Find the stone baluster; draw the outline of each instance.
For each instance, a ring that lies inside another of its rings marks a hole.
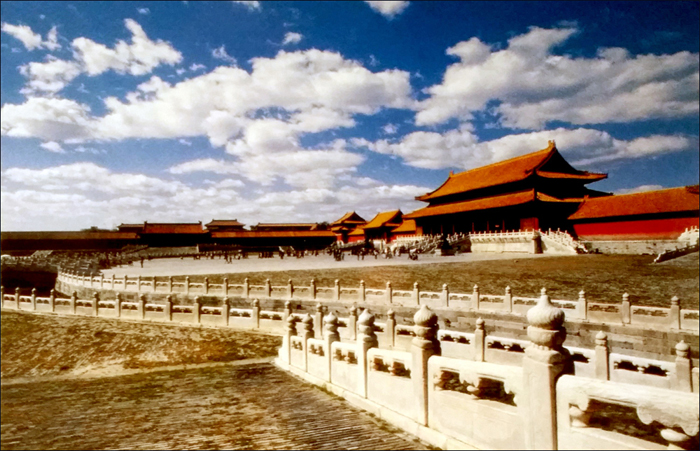
[[[164,306],[165,316],[165,320],[169,322],[173,321],[172,320],[172,307],[173,303],[172,299],[172,295],[169,294],[166,298],[165,307]]]
[[[265,284],[265,297],[269,299],[270,298],[271,298],[272,289],[271,288],[271,283],[269,279],[266,279]]]
[[[71,313],[75,315],[76,314],[77,302],[77,292],[75,291],[73,291],[70,300]]]
[[[350,309],[349,314],[347,321],[347,327],[350,333],[349,340],[356,340],[357,336],[357,308],[354,304]]]
[[[100,275],[100,288],[103,289],[104,287],[104,275],[102,272]]]
[[[50,312],[55,312],[55,298],[56,298],[54,289],[51,289],[50,291],[49,302]]]
[[[603,331],[599,331],[596,335],[595,340],[595,377],[602,380],[609,380],[610,376],[609,365],[609,353],[610,353],[607,336]]]
[[[362,280],[360,281],[359,296],[359,300],[364,303],[366,300],[366,289],[364,280]]]
[[[222,325],[226,327],[229,325],[230,308],[229,301],[228,297],[224,297],[222,301],[222,311],[221,309],[222,317]]]
[[[472,301],[472,309],[476,311],[479,311],[480,307],[480,294],[478,285],[475,284],[473,288]]]
[[[331,383],[332,357],[331,353],[332,349],[332,343],[340,341],[340,336],[338,332],[338,318],[332,311],[323,318],[324,323],[325,335],[324,337],[326,346],[326,353],[328,373],[327,381]]]
[[[311,279],[310,284],[310,295],[312,300],[316,300],[317,294],[316,283],[314,279]]]
[[[486,345],[485,339],[486,335],[484,325],[484,321],[481,317],[476,320],[476,327],[474,337],[474,357],[475,361],[482,362],[486,361],[485,357]]]
[[[670,328],[675,329],[680,329],[681,327],[680,301],[677,296],[673,296],[671,300],[671,304],[669,314],[669,323]]]
[[[204,290],[204,294],[208,294],[209,292],[209,281],[208,277],[205,277],[204,280],[203,286]]]
[[[428,361],[431,356],[440,354],[439,342],[437,338],[438,326],[438,317],[432,310],[424,305],[414,314],[414,330],[415,336],[412,341],[411,350],[412,357],[411,372],[411,378],[413,386],[416,411],[416,421],[423,426],[428,426],[428,385],[429,381],[428,368]]]
[[[676,354],[675,365],[675,378],[674,389],[677,390],[692,393],[694,387],[692,385],[692,362],[689,357],[690,348],[683,340],[675,345]]]
[[[579,318],[583,320],[587,320],[588,305],[584,289],[579,292],[578,302],[576,306],[577,314]]]
[[[193,306],[194,322],[196,324],[200,324],[201,320],[201,301],[200,297],[196,296],[194,300]]]
[[[140,274],[138,277],[137,275],[137,292],[141,293],[141,286],[142,278]]]
[[[18,311],[20,308],[20,290],[18,286],[15,290],[15,307]]]
[[[314,338],[314,319],[311,315],[307,313],[302,320],[302,353],[303,363],[302,367],[306,373],[308,371],[308,338]]]
[[[223,293],[224,297],[228,297],[229,284],[229,280],[228,278],[224,278],[223,281]]]
[[[511,313],[512,313],[513,309],[513,302],[512,291],[510,286],[507,286],[505,290],[504,303],[504,308],[506,312]]]
[[[323,338],[323,327],[322,323],[323,313],[323,305],[319,302],[316,306],[316,311],[314,317],[314,334],[316,338],[321,339]]]
[[[34,312],[36,309],[36,288],[32,288],[31,293],[31,308]]]
[[[153,276],[152,281],[152,292],[155,293],[157,289],[157,277],[155,276]]]
[[[564,311],[554,306],[543,288],[539,302],[527,312],[528,327],[527,333],[532,343],[526,348],[522,363],[523,373],[523,401],[526,412],[525,438],[528,449],[557,449],[556,380],[563,374],[573,372],[573,362],[569,353],[562,345],[566,337],[566,330],[563,326],[565,315]]]
[[[137,311],[138,316],[142,321],[145,317],[146,307],[145,308],[146,301],[146,297],[144,294],[140,294],[138,298]]]
[[[111,290],[114,291],[115,289],[115,276],[114,272],[111,276]]]
[[[283,321],[286,321],[289,316],[291,316],[291,312],[292,308],[291,305],[291,301],[286,301],[284,305],[283,314]]]
[[[334,290],[334,297],[335,301],[340,301],[341,290],[339,280],[337,279],[335,279],[334,285],[335,283]]]
[[[367,376],[369,368],[367,358],[367,352],[370,348],[377,347],[378,343],[374,328],[375,318],[366,308],[358,319],[357,352],[358,352],[357,359],[359,373],[359,394],[366,399],[367,395]]]
[[[395,312],[390,309],[387,313],[387,319],[385,329],[385,333],[388,338],[389,336],[389,345],[393,348],[395,345],[395,335],[396,327]]]
[[[294,288],[292,279],[289,279],[288,281],[287,292],[289,301],[290,300],[292,300],[294,296]]]
[[[117,318],[121,317],[121,308],[122,298],[120,293],[118,293],[116,294],[115,303],[116,316]]]
[[[629,297],[629,293],[624,293],[622,297],[622,303],[620,307],[621,319],[622,324],[630,324],[631,320],[631,306]]]
[[[449,307],[449,288],[447,284],[443,284],[442,288],[441,299],[442,303],[445,307]]]
[[[298,318],[290,314],[286,317],[286,332],[284,338],[283,348],[286,349],[286,363],[291,365],[292,357],[292,337],[297,335],[296,327],[296,323],[300,320]]]
[[[93,273],[88,273],[89,287],[92,288],[94,287],[93,282],[94,282],[94,278],[92,274]]]
[[[173,278],[172,276],[168,276],[168,281],[167,290],[169,294],[172,294],[173,292]]]
[[[190,292],[190,279],[188,275],[185,279],[185,283],[184,286],[185,290],[185,294],[188,296]]]
[[[420,304],[420,292],[419,283],[415,282],[413,286],[413,300],[418,307]]]
[[[97,317],[98,315],[99,317],[99,302],[100,300],[99,293],[95,292],[93,296],[92,306],[93,308],[93,316]]]
[[[386,284],[386,291],[385,289],[386,295],[386,302],[390,304],[393,303],[393,292],[392,285],[390,281],[389,280]]]
[[[128,276],[126,275],[124,275],[123,278],[123,286],[122,290],[125,291],[127,291],[128,288],[127,287]]]
[[[250,295],[250,291],[249,278],[245,278],[244,280],[243,289],[243,295],[245,299],[249,299]]]
[[[661,436],[670,443],[666,449],[673,450],[688,450],[697,449],[697,444],[693,445],[693,437],[684,433],[671,428],[661,429]]]
[[[256,330],[260,328],[260,302],[257,298],[252,301],[252,322],[253,326]]]

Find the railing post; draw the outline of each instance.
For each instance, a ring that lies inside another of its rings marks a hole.
[[[142,278],[140,274],[138,277],[137,275],[137,292],[141,293],[141,284]]]
[[[311,298],[312,300],[316,300],[317,293],[316,290],[316,283],[314,279],[311,279],[310,284],[310,292]]]
[[[174,277],[170,276],[168,278],[168,293],[173,293],[173,278]]]
[[[512,314],[513,308],[512,290],[510,286],[507,286],[505,290],[504,303],[505,311]]]
[[[395,346],[395,328],[396,330],[395,312],[390,309],[387,313],[387,318],[385,330],[385,334],[389,337],[389,343],[392,348]]]
[[[340,341],[340,337],[338,331],[338,318],[332,311],[324,318],[325,340],[327,350],[326,354],[328,373],[327,381],[331,383],[332,359],[333,359],[332,352],[332,343],[335,342]]]
[[[70,299],[71,313],[75,315],[76,314],[77,302],[77,293],[78,292],[74,291],[73,292]]]
[[[152,281],[152,292],[155,293],[157,288],[157,277],[155,276],[153,276]]]
[[[420,294],[419,283],[415,281],[413,288],[413,299],[416,305],[420,306]]]
[[[314,318],[314,336],[319,339],[323,339],[323,327],[322,323],[323,315],[323,305],[319,302],[316,306],[316,310]]]
[[[347,321],[347,327],[350,332],[350,340],[357,340],[357,309],[354,304],[350,309],[350,314]]]
[[[293,283],[292,279],[289,279],[287,289],[288,299],[291,300],[293,299],[294,291]]]
[[[374,324],[375,318],[366,308],[360,316],[358,320],[357,353],[358,351],[357,360],[359,373],[359,394],[366,399],[367,395],[367,378],[369,367],[367,359],[367,352],[370,348],[377,347],[378,343],[376,335],[374,331]]]
[[[123,278],[123,291],[127,291],[128,288],[127,287],[128,276],[126,275],[124,275]]]
[[[485,362],[485,350],[486,346],[485,339],[486,334],[484,328],[484,321],[481,317],[476,320],[476,327],[474,337],[474,342],[475,360],[479,362]]]
[[[189,296],[190,290],[190,279],[188,275],[185,279],[185,285],[184,283],[185,293],[188,297]]]
[[[32,288],[31,293],[31,308],[34,312],[36,309],[36,288]]]
[[[165,307],[164,306],[165,314],[165,318],[167,322],[172,322],[172,307],[173,303],[172,299],[172,295],[169,294],[166,298]]]
[[[224,278],[223,281],[223,293],[224,297],[228,297],[229,281],[229,279],[228,278]]]
[[[138,315],[142,321],[145,317],[146,306],[145,308],[146,301],[146,298],[144,294],[140,294],[138,300],[137,308],[138,310]]]
[[[308,338],[314,338],[314,320],[311,315],[307,313],[302,320],[302,345],[303,367],[304,371],[308,372]]]
[[[245,278],[244,280],[243,289],[243,294],[245,299],[249,299],[250,291],[249,278]]]
[[[55,290],[53,289],[51,289],[49,299],[49,304],[50,310],[51,312],[55,312]]]
[[[523,400],[526,411],[526,430],[525,438],[528,449],[557,449],[556,383],[558,378],[563,374],[573,372],[573,362],[569,353],[562,345],[566,337],[566,331],[563,325],[565,318],[564,311],[553,306],[543,287],[539,302],[526,313],[529,326],[527,330],[528,336],[534,345],[526,348],[522,363],[523,373]]]
[[[291,365],[292,345],[292,337],[296,335],[296,324],[299,320],[298,318],[290,314],[286,317],[286,332],[284,337],[283,348],[286,349],[286,363]]]
[[[209,292],[209,281],[208,277],[205,277],[204,280],[204,294],[208,294]]]
[[[121,293],[118,293],[116,294],[115,303],[116,317],[119,318],[121,317],[121,304],[122,302]]]
[[[416,405],[416,421],[423,426],[428,426],[428,384],[430,383],[428,371],[428,361],[431,356],[440,354],[439,341],[437,340],[438,324],[438,319],[436,314],[429,308],[425,304],[414,314],[414,328],[415,336],[412,341],[411,350],[412,358],[411,377]]]
[[[292,311],[291,303],[290,301],[286,301],[284,306],[283,315],[283,321],[286,321],[289,316],[290,318],[291,314],[291,309]]]
[[[200,324],[201,316],[201,307],[200,298],[198,295],[194,300],[193,306],[194,322],[196,324]]]
[[[266,279],[265,284],[265,297],[269,299],[270,297],[271,299],[271,283],[269,279]]]
[[[340,301],[340,297],[341,291],[339,281],[338,279],[335,279],[335,301]]]
[[[227,327],[229,324],[230,309],[228,297],[224,297],[222,301],[222,307],[221,314],[222,312],[223,325]]]
[[[675,346],[676,355],[675,364],[675,389],[680,391],[689,392],[693,392],[692,379],[692,362],[689,357],[689,347],[683,340]]]
[[[677,296],[673,296],[671,300],[671,304],[669,314],[669,319],[670,325],[669,323],[670,328],[675,329],[681,329],[680,301]]]
[[[359,296],[359,300],[364,303],[366,300],[366,294],[365,290],[366,290],[364,279],[360,281]]]
[[[100,288],[103,289],[104,287],[104,275],[102,272],[100,275]]]
[[[100,301],[99,293],[95,292],[93,296],[93,302],[92,300],[93,306],[93,316],[97,317],[98,315],[99,317],[99,299]]]
[[[476,311],[479,311],[480,307],[480,296],[479,289],[478,285],[475,284],[473,288],[472,301],[472,309]]]
[[[442,303],[445,307],[449,307],[449,289],[447,284],[443,284],[442,289],[441,298],[442,296]]]
[[[18,286],[15,290],[15,308],[18,310],[20,310],[20,290]]]
[[[595,375],[597,379],[605,380],[609,380],[610,375],[609,368],[609,350],[607,336],[603,331],[599,331],[596,335],[595,340]]]
[[[583,320],[587,320],[587,316],[588,306],[587,301],[584,290],[581,290],[579,293],[578,302],[576,307],[578,318]]]
[[[392,285],[390,281],[389,280],[386,284],[386,299],[387,303],[391,304],[393,301],[393,292]]]
[[[630,302],[628,293],[624,293],[622,297],[622,303],[620,309],[621,316],[621,320],[623,324],[631,324],[631,313]]]
[[[253,307],[252,308],[252,319],[253,325],[255,329],[259,329],[260,327],[260,303],[258,299],[254,299],[252,302]]]
[[[111,290],[114,291],[115,287],[115,276],[114,272],[111,276]]]

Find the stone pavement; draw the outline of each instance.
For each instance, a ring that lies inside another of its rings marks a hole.
[[[68,380],[6,385],[2,386],[0,448],[6,449],[429,449],[416,439],[349,405],[343,400],[301,381],[269,364],[254,364],[243,366],[209,367],[82,380]]]
[[[432,255],[420,255],[418,260],[412,261],[405,255],[389,259],[380,256],[376,259],[366,256],[364,260],[357,260],[356,256],[347,255],[343,261],[335,261],[333,257],[327,255],[309,256],[303,258],[285,257],[284,259],[272,258],[261,259],[254,255],[246,259],[236,260],[229,264],[222,259],[208,259],[194,260],[190,257],[182,259],[172,258],[145,260],[142,269],[138,261],[131,266],[116,267],[102,271],[108,280],[113,274],[117,277],[127,276],[178,276],[189,275],[238,273],[272,271],[283,271],[325,269],[338,269],[364,267],[418,265],[440,263],[473,262],[477,261],[522,259],[531,258],[545,258],[554,256],[549,254],[505,253],[501,254],[493,253],[466,253],[458,255],[444,257]]]

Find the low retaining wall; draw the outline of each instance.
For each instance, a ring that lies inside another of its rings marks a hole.
[[[678,240],[634,240],[624,241],[582,241],[582,244],[591,252],[609,254],[630,254],[641,255],[645,254],[654,255],[680,247]]]

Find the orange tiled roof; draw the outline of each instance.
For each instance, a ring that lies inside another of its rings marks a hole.
[[[363,224],[367,222],[354,211],[352,211],[347,213],[339,219],[331,223],[331,225],[337,225],[345,223],[346,224]]]
[[[201,222],[197,223],[149,223],[145,222],[142,234],[198,234],[207,233],[202,228]]]
[[[260,228],[258,227],[274,228],[297,227],[307,227],[310,229],[317,227],[317,223],[259,223],[253,227]]]
[[[393,211],[381,212],[376,215],[372,220],[362,227],[364,229],[370,229],[383,227],[387,227],[398,226],[402,222],[402,218],[403,214],[400,210],[395,210]]]
[[[402,224],[397,228],[393,230],[392,229],[392,233],[415,233],[417,229],[415,220],[409,219],[408,220],[404,220]]]
[[[692,211],[699,212],[699,202],[698,185],[682,187],[638,193],[592,198],[587,198],[575,213],[568,218],[571,220],[588,219],[621,216],[627,216],[660,213],[666,213]]]
[[[209,223],[204,225],[207,227],[220,227],[243,226],[246,224],[241,223],[235,219],[233,220],[213,220]]]
[[[518,205],[534,201],[536,197],[533,189],[524,191],[489,197],[473,200],[457,202],[425,207],[404,216],[409,219],[431,216],[457,213]]]
[[[364,236],[364,230],[361,228],[357,228],[348,234],[348,236]]]
[[[536,152],[452,175],[437,189],[424,195],[416,197],[417,200],[426,201],[437,198],[478,189],[510,183],[522,180],[530,176],[551,159],[557,155],[561,162],[563,159],[556,148],[554,141],[550,141],[547,148]],[[600,180],[607,177],[607,175],[574,170],[566,163],[562,163],[569,167],[565,173],[543,171],[538,173],[541,177],[552,178],[571,178],[591,181]]]
[[[335,238],[335,234],[331,231],[315,231],[306,230],[302,231],[241,231],[211,232],[211,238],[269,238],[294,237],[305,238],[322,237]]]

